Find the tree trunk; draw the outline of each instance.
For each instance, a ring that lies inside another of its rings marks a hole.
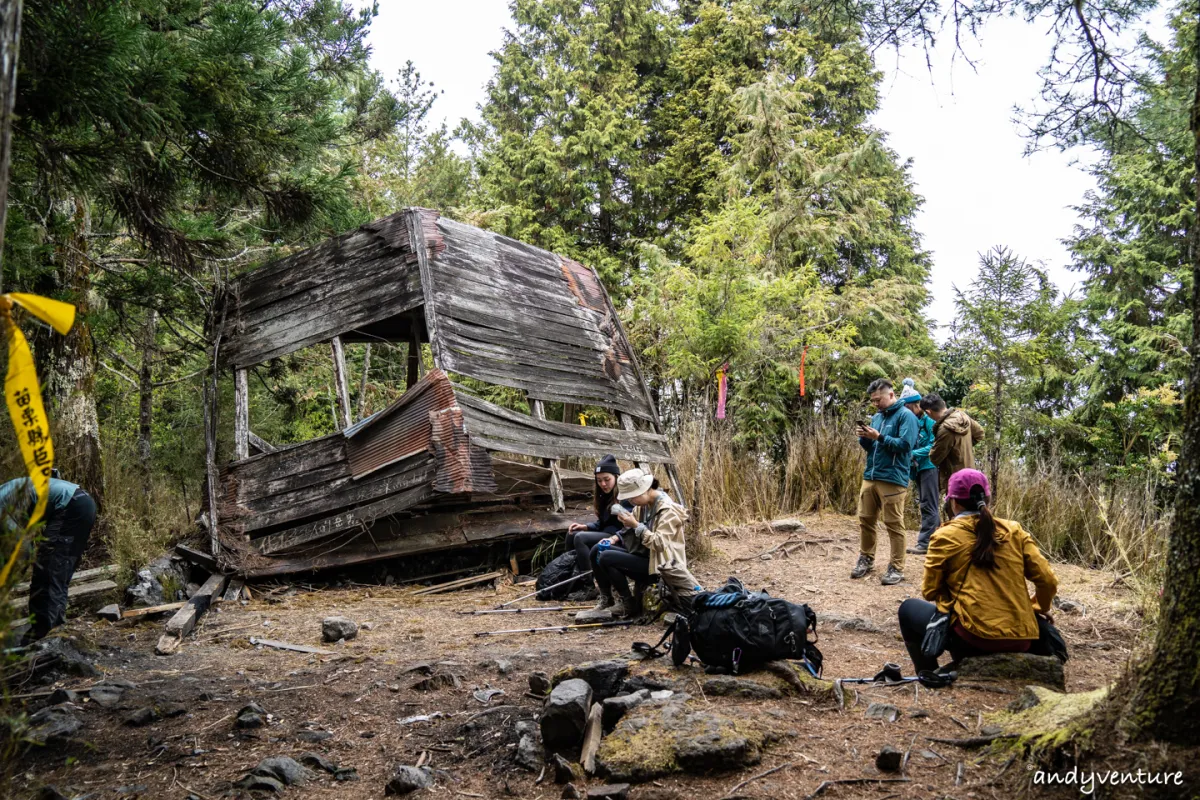
[[[368,342],[365,347],[363,368],[360,380],[357,401],[357,406],[355,418],[360,420],[364,418],[368,408],[366,401],[370,367],[372,345]]]
[[[1134,739],[1158,739],[1185,745],[1200,744],[1200,726],[1195,723],[1200,714],[1200,635],[1200,36],[1193,42],[1197,84],[1192,103],[1190,125],[1193,136],[1195,173],[1193,189],[1196,205],[1189,245],[1194,282],[1192,287],[1193,335],[1189,375],[1184,407],[1182,442],[1178,464],[1175,510],[1169,540],[1159,625],[1152,653],[1133,669],[1128,704],[1118,723]],[[1126,693],[1114,692],[1118,702]]]
[[[40,373],[46,384],[54,423],[56,460],[65,479],[83,486],[98,502],[102,502],[104,490],[99,426],[95,398],[95,362],[92,336],[88,318],[91,289],[91,263],[87,256],[87,234],[90,227],[90,212],[85,198],[77,196],[71,200],[73,231],[57,249],[58,272],[57,281],[76,307],[76,321],[67,336],[51,335],[45,338]]]
[[[994,402],[993,425],[995,429],[994,434],[993,445],[989,454],[989,467],[992,497],[996,497],[998,490],[998,475],[1000,455],[1002,440],[1003,418],[1003,375],[1001,363],[997,362],[994,391]]]
[[[16,88],[22,0],[0,0],[0,257],[2,257],[5,237],[8,185],[11,146],[11,127]],[[0,287],[2,287],[2,276],[0,276]]]
[[[158,316],[156,311],[152,310],[147,313],[141,344],[141,360],[139,372],[139,414],[137,444],[137,451],[144,503],[143,516],[145,522],[149,524],[150,512],[152,505],[152,461],[153,385],[153,363],[154,359]]]

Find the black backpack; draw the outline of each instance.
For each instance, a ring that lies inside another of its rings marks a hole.
[[[719,591],[700,593],[694,597],[690,614],[679,617],[673,634],[672,655],[676,664],[681,664],[692,649],[710,672],[726,672],[734,674],[755,670],[772,660],[804,660],[813,676],[819,676],[822,669],[822,653],[806,638],[809,631],[816,633],[817,617],[810,607],[772,597],[764,591],[748,593],[741,582],[731,577]]]
[[[539,574],[535,584],[537,590],[536,599],[540,601],[562,600],[573,592],[591,587],[591,576],[580,576],[575,580],[558,586],[554,585],[569,580],[576,572],[576,551],[569,549],[548,563]]]

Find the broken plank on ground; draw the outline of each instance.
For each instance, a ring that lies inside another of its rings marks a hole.
[[[135,618],[163,613],[170,611],[176,611],[187,605],[187,601],[180,601],[170,603],[140,608],[121,610],[121,620]]]
[[[210,576],[196,593],[168,622],[155,648],[155,652],[160,655],[168,655],[175,652],[186,635],[191,632],[200,616],[207,610],[213,598],[223,592],[229,577],[218,573]]]
[[[72,599],[93,594],[114,590],[118,588],[117,584],[110,580],[102,580],[93,582],[73,585],[68,588],[68,599]],[[9,604],[15,608],[23,608],[28,605],[29,597],[24,596],[11,599]]]
[[[502,571],[495,571],[479,575],[425,588],[412,592],[412,596],[434,594],[474,585],[503,577],[506,573]]]
[[[281,641],[251,637],[249,641],[252,645],[261,646],[303,653],[319,655],[335,655],[333,651],[323,649],[306,645],[295,644]]]

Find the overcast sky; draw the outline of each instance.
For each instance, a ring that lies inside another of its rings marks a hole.
[[[1037,68],[1044,63],[1050,43],[1043,28],[1004,18],[988,25],[981,44],[968,49],[976,61],[974,70],[960,58],[955,64],[948,46],[935,53],[932,75],[921,52],[880,52],[876,61],[885,74],[882,108],[873,120],[902,158],[912,158],[912,176],[925,202],[916,226],[933,257],[932,304],[927,312],[942,327],[954,319],[954,287],[966,288],[977,270],[978,252],[1004,244],[1031,261],[1043,263],[1060,289],[1070,290],[1080,278],[1065,268],[1070,261],[1062,240],[1071,234],[1077,216],[1072,209],[1095,183],[1074,161],[1087,160],[1089,153],[1043,152],[1026,157],[1013,106],[1028,104],[1038,90]],[[379,14],[372,29],[373,65],[392,78],[408,59],[443,92],[433,109],[433,117],[454,126],[462,116],[477,118],[484,85],[494,69],[489,53],[501,44],[503,28],[510,24],[506,0],[444,0],[434,3],[412,0],[379,0]]]

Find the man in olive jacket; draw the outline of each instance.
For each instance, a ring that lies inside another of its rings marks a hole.
[[[903,519],[912,455],[918,432],[917,419],[896,396],[892,383],[884,378],[872,382],[868,388],[871,402],[877,410],[869,425],[860,424],[856,430],[860,444],[867,454],[858,507],[860,527],[860,555],[850,578],[861,578],[873,570],[876,547],[876,524],[881,513],[888,533],[890,545],[890,562],[880,582],[886,586],[902,582],[905,551],[905,536]]]
[[[929,454],[930,461],[938,467],[941,488],[944,493],[952,475],[962,469],[975,469],[974,447],[984,436],[984,429],[961,408],[948,408],[944,400],[937,393],[929,393],[920,400],[920,407],[935,421],[934,432],[934,442]]]

